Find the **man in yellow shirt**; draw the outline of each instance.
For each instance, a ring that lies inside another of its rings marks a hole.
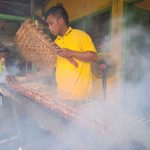
[[[49,9],[46,13],[47,22],[49,29],[52,34],[58,36],[55,40],[55,44],[53,44],[53,46],[58,45],[60,48],[57,52],[56,72],[56,76],[57,92],[59,98],[67,100],[82,100],[91,97],[92,93],[92,77],[91,66],[90,62],[95,61],[97,57],[96,50],[92,41],[89,35],[83,31],[76,29],[73,28],[69,26],[69,21],[67,12],[63,6],[61,5],[56,5]]]

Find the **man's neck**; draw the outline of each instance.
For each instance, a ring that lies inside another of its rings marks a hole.
[[[64,26],[64,28],[63,28],[61,33],[60,36],[64,36],[67,31],[69,28],[69,26]]]

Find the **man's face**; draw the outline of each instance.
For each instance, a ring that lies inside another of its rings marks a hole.
[[[61,31],[62,24],[61,23],[61,19],[59,19],[51,15],[50,14],[47,18],[47,21],[48,27],[50,31],[53,35],[60,35]]]

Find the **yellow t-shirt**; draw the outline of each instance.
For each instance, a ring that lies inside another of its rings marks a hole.
[[[56,70],[56,75],[57,91],[58,95],[61,99],[72,100],[80,100],[88,98],[92,93],[92,76],[90,63],[81,61],[74,58],[74,60],[78,63],[78,67],[76,67],[65,58],[59,56],[57,57]],[[62,36],[58,36],[55,41],[56,44],[62,48],[66,48],[70,50],[81,52],[91,51],[96,52],[96,50],[92,41],[89,35],[83,31],[69,27],[69,28],[65,35],[61,37]]]

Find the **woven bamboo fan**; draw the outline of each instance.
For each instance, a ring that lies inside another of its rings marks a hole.
[[[51,47],[52,41],[46,34],[33,23],[31,19],[27,19],[21,26],[17,32],[14,39],[14,42],[18,50],[22,57],[36,65],[42,67],[40,66],[47,67],[53,67],[55,63],[56,59],[56,49],[57,51],[58,47]]]

